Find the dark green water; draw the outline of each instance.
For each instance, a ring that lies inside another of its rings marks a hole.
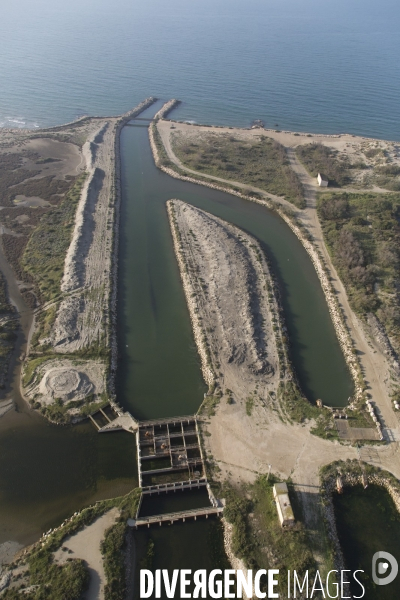
[[[145,495],[140,510],[140,517],[158,514],[162,514],[197,508],[202,508],[206,506],[211,506],[206,487],[198,489],[172,492],[167,494],[164,493],[160,494]]]
[[[209,572],[214,569],[227,569],[231,568],[224,551],[222,524],[217,518],[206,520],[200,520],[193,522],[180,522],[173,525],[163,525],[162,527],[142,528],[135,533],[135,544],[139,566],[148,546],[150,539],[154,544],[154,558],[151,566],[151,570],[170,568],[170,574],[173,568],[197,570],[205,569]],[[139,575],[135,580],[136,585],[135,594],[135,599],[139,599]],[[180,598],[179,586],[174,598]],[[167,598],[162,587],[162,599]]]
[[[373,582],[371,572],[372,556],[379,551],[385,551],[391,553],[398,561],[400,557],[399,547],[400,531],[400,516],[388,492],[381,487],[371,485],[365,490],[360,486],[352,488],[344,488],[343,495],[333,494],[334,505],[338,534],[344,555],[347,568],[353,571],[360,569],[365,571],[364,575],[360,576],[360,580],[366,588],[365,598],[369,600],[394,600],[400,597],[400,577],[396,578],[392,584],[378,586]],[[359,586],[355,586],[352,592],[358,597],[361,592]]]
[[[46,530],[57,525],[67,516],[98,499],[107,498],[125,494],[137,484],[136,474],[134,437],[126,433],[100,436],[89,422],[73,427],[60,427],[49,424],[46,420],[27,410],[20,413],[9,413],[0,420],[0,544],[8,540],[18,541],[23,544],[32,543]]]
[[[344,405],[352,391],[352,382],[341,352],[317,276],[306,252],[286,224],[275,214],[260,206],[211,189],[171,178],[157,169],[154,165],[146,129],[142,127],[125,127],[121,136],[122,176],[122,196],[119,268],[119,308],[118,315],[119,359],[117,389],[120,402],[139,418],[151,418],[194,413],[200,405],[205,389],[173,248],[166,209],[166,201],[171,198],[179,198],[219,216],[247,230],[259,239],[266,249],[282,287],[283,300],[292,347],[293,361],[303,389],[312,401],[321,398],[327,405]],[[139,547],[147,535],[153,536],[156,552],[153,568],[216,568],[210,558],[210,540],[216,527],[213,521],[200,520],[177,526],[153,528],[150,533],[135,533]],[[146,117],[153,114],[160,108],[158,103],[146,111]]]
[[[325,404],[337,406],[345,404],[353,389],[351,378],[339,346],[320,284],[310,259],[299,241],[279,216],[261,206],[209,188],[173,179],[156,168],[151,154],[147,130],[141,127],[125,127],[121,137],[123,197],[121,220],[119,308],[119,327],[120,353],[118,391],[120,400],[138,417],[153,417],[192,413],[197,410],[205,389],[192,336],[190,323],[174,254],[165,205],[169,198],[178,198],[204,209],[248,231],[260,240],[268,254],[281,285],[284,309],[292,347],[291,356],[303,390],[311,401],[321,398]],[[147,115],[153,114],[157,106],[146,111]]]

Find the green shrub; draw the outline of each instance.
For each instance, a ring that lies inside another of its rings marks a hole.
[[[82,188],[87,174],[85,173],[79,177],[58,206],[56,206],[50,211],[44,214],[39,224],[30,237],[21,260],[22,267],[33,279],[37,286],[43,303],[57,298],[60,294],[60,285],[63,274],[65,258],[72,236],[76,210]]]
[[[106,600],[125,600],[126,591],[125,568],[123,551],[125,544],[125,538],[126,526],[125,522],[119,522],[108,529],[101,544],[101,552],[103,556],[104,566],[107,582],[105,588],[105,596]]]
[[[349,173],[350,163],[340,160],[336,158],[337,152],[320,143],[314,143],[310,144],[302,145],[296,147],[296,154],[299,159],[305,166],[312,176],[316,177],[319,172],[327,176],[329,180],[339,186],[342,186],[350,181]]]
[[[198,140],[191,142],[178,135],[173,136],[173,145],[174,151],[182,163],[189,168],[228,180],[239,181],[283,197],[302,209],[305,205],[303,187],[297,175],[290,166],[286,152],[284,147],[276,141],[264,136],[258,141],[245,142],[231,135],[222,134],[222,135],[207,134]],[[239,190],[242,194],[244,190]]]
[[[317,208],[323,231],[326,244],[341,278],[346,287],[352,307],[358,314],[365,316],[369,313],[374,313],[399,351],[400,345],[400,307],[398,294],[393,292],[400,286],[399,268],[400,264],[400,194],[357,194],[322,194],[318,199]]]

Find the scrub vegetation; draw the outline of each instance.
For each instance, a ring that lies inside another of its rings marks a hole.
[[[352,165],[346,160],[338,158],[338,152],[320,143],[311,143],[313,144],[301,145],[296,148],[296,154],[298,158],[304,165],[311,175],[315,178],[319,173],[323,173],[329,180],[331,185],[335,185],[340,187],[351,182],[351,168],[362,168],[361,164]]]
[[[53,299],[60,295],[60,285],[63,274],[65,256],[71,241],[77,205],[79,201],[81,190],[87,175],[83,174],[76,181],[73,186],[59,205],[43,216],[39,225],[33,232],[27,245],[21,261],[23,268],[33,279],[37,285],[40,298],[43,303]]]
[[[352,307],[359,315],[366,317],[370,313],[375,315],[384,328],[396,350],[400,349],[400,307],[398,291],[400,286],[399,269],[400,229],[400,194],[357,194],[338,193],[321,195],[318,201],[318,213],[323,229],[325,240],[336,268],[347,289]]]
[[[277,396],[285,416],[291,421],[301,423],[317,417],[320,411],[315,405],[308,401],[302,393],[298,384],[294,378],[289,380],[281,380],[277,392]]]
[[[7,600],[14,600],[22,597],[21,593],[24,589],[23,598],[30,600],[79,600],[87,587],[89,580],[89,572],[83,561],[79,559],[67,559],[66,564],[60,565],[54,562],[53,555],[67,537],[74,534],[115,506],[120,509],[119,522],[108,530],[102,545],[102,550],[107,583],[105,594],[106,600],[118,600],[125,597],[116,592],[119,577],[121,589],[125,587],[125,580],[121,541],[124,537],[127,519],[135,515],[142,490],[138,488],[126,496],[98,502],[72,518],[42,541],[36,544],[24,560],[28,567],[29,583],[7,589],[3,592],[2,599]]]
[[[220,403],[221,397],[216,395],[212,395],[210,396],[206,396],[203,401],[198,411],[198,414],[206,415],[208,417],[215,416],[215,411],[219,403]]]
[[[26,287],[22,292],[25,302],[32,308],[60,294],[60,283],[62,276],[66,250],[70,242],[77,204],[85,176],[81,174],[79,178],[69,177],[64,180],[57,180],[52,177],[45,177],[38,179],[29,179],[5,192],[2,197],[2,205],[7,206],[1,210],[1,222],[7,227],[8,233],[3,234],[2,241],[4,252],[18,279],[24,282]],[[38,206],[15,206],[13,200],[18,193],[29,197],[37,197],[52,203],[48,207]],[[0,190],[8,178],[3,179],[0,170]],[[24,179],[36,173],[24,172]]]
[[[291,169],[285,149],[281,144],[265,136],[260,136],[259,141],[246,141],[229,134],[210,134],[200,137],[193,141],[177,134],[172,137],[174,152],[185,166],[194,170],[223,178],[248,184],[262,189],[273,194],[283,197],[300,208],[304,208],[305,204],[302,185],[296,173]]]
[[[26,179],[35,175],[37,175],[37,171],[31,171],[22,168],[24,163],[24,158],[28,158],[28,153],[0,153],[0,195],[2,206],[11,205],[11,198],[20,192],[15,193],[9,189],[12,186],[19,184]]]
[[[105,598],[108,600],[125,600],[126,591],[124,556],[123,552],[126,542],[126,524],[123,522],[119,522],[106,531],[105,537],[101,544],[101,552],[103,556],[105,573],[107,579],[107,583],[105,587]]]
[[[398,176],[400,175],[400,166],[393,164],[386,164],[375,169],[375,178],[373,182],[378,186],[392,191],[400,191],[400,180]]]
[[[273,486],[278,480],[272,473],[270,476],[262,475],[252,484],[240,487],[234,487],[226,485],[222,492],[226,500],[226,507],[224,513],[226,520],[233,525],[232,550],[235,556],[242,559],[247,567],[252,569],[269,568],[280,569],[281,575],[279,589],[281,593],[285,594],[287,590],[287,582],[284,576],[287,571],[296,569],[297,573],[302,574],[308,569],[311,575],[315,569],[315,565],[304,528],[298,519],[298,508],[293,491],[289,482],[289,489],[293,508],[295,513],[296,523],[292,528],[283,530],[279,522],[275,502],[273,496]]]
[[[169,159],[157,127],[157,122],[153,121],[150,125],[151,131],[153,136],[154,142],[157,148],[158,154],[159,156],[160,166],[171,168],[171,167],[176,168],[173,164]]]

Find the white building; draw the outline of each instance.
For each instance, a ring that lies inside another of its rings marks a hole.
[[[288,527],[294,525],[295,521],[294,515],[289,498],[287,484],[285,483],[276,483],[273,488],[273,495],[276,503],[278,515],[279,520],[282,527]]]
[[[328,178],[324,175],[322,173],[318,173],[317,177],[318,185],[321,187],[327,187],[329,182]]]

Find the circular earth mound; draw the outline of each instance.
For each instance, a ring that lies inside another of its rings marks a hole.
[[[93,384],[88,380],[87,375],[69,367],[65,368],[53,368],[45,374],[40,385],[42,394],[55,398],[59,398],[64,401],[69,400],[77,400],[82,399],[93,391]]]

